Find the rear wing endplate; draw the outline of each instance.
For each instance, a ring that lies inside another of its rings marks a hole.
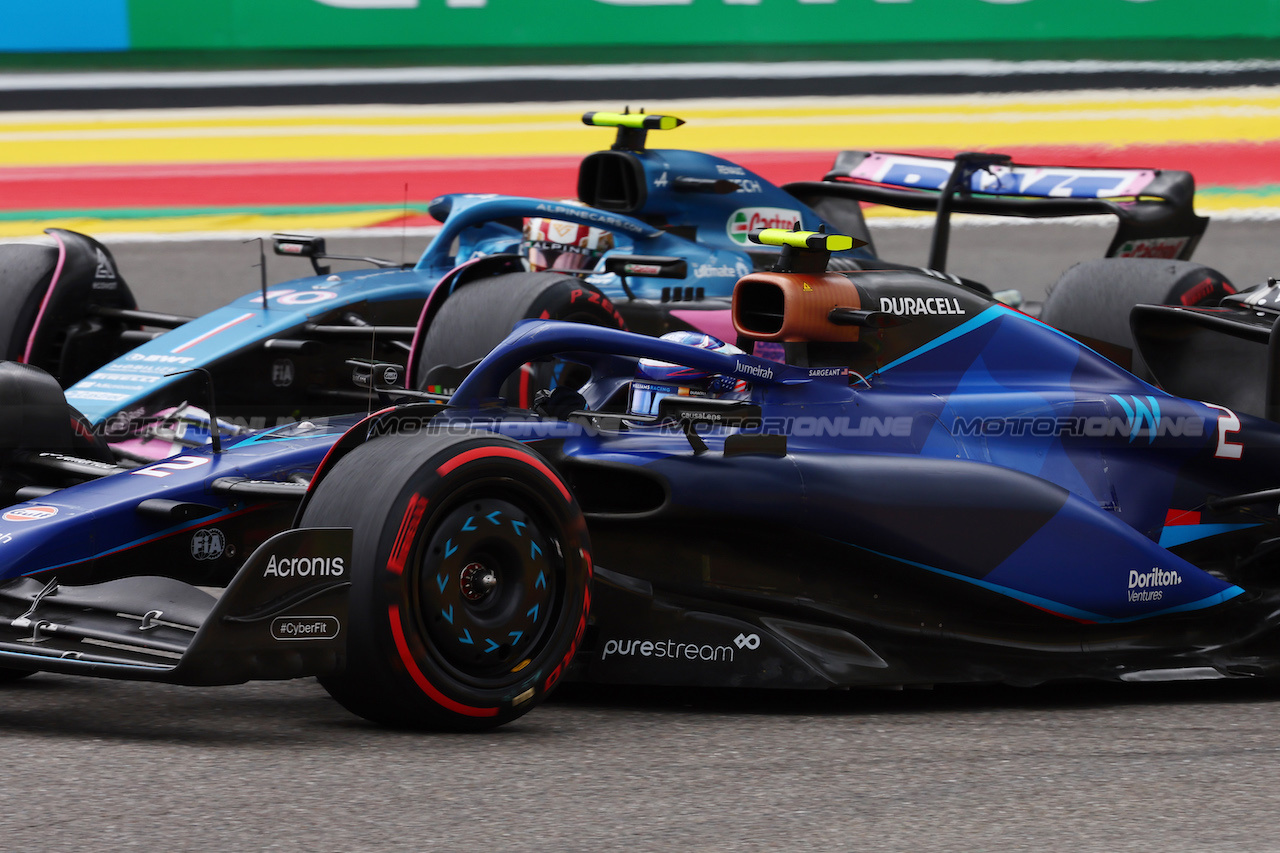
[[[1136,345],[1156,381],[1169,393],[1227,407],[1234,413],[1252,415],[1280,423],[1280,314],[1273,309],[1251,310],[1252,306],[1238,303],[1230,305],[1213,308],[1158,305],[1136,305],[1130,317]]]
[[[839,154],[823,181],[787,183],[783,188],[812,207],[826,198],[881,204],[901,209],[937,212],[929,267],[944,271],[951,213],[1044,218],[1106,214],[1117,217],[1119,225],[1105,256],[1189,259],[1208,225],[1208,219],[1194,214],[1194,179],[1190,172],[1144,168],[1089,168],[1014,164],[1008,155],[983,152],[962,152],[951,159],[885,152],[845,151]]]

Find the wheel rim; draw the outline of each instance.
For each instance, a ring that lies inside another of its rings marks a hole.
[[[548,535],[542,521],[508,498],[485,496],[459,502],[434,526],[423,551],[418,576],[417,615],[436,655],[456,676],[477,683],[490,683],[519,673],[536,655],[554,619],[554,604],[560,579],[560,547],[557,538]]]

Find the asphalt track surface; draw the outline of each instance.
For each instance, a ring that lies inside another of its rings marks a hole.
[[[217,688],[185,688],[40,675],[0,687],[0,777],[5,798],[2,847],[7,850],[552,851],[972,851],[1070,849],[1077,851],[1280,851],[1274,804],[1280,785],[1280,685],[1222,682],[1163,685],[1063,685],[1032,689],[993,687],[829,694],[569,689],[513,725],[481,735],[432,735],[381,730],[345,713],[311,680]],[[143,304],[161,310],[201,310],[256,285],[254,247],[227,240],[204,243],[126,243],[113,248]],[[1070,259],[1100,254],[1106,231],[1085,226],[1053,233],[1040,225],[958,230],[955,271],[986,279],[985,269],[1029,281],[1051,281]],[[1274,222],[1215,224],[1198,257],[1234,274],[1280,271]],[[883,255],[897,256],[927,242],[924,232],[901,230],[879,235]],[[994,247],[1024,244],[1026,260],[1004,260]],[[398,240],[352,243],[396,256]],[[271,259],[271,281],[285,277],[287,259]]]
[[[1047,289],[1072,263],[1102,256],[1110,240],[1115,221],[1107,217],[1092,217],[1071,223],[1006,220],[997,224],[957,223],[952,230],[947,271],[987,284],[994,290],[1019,289],[1027,300],[1041,301]],[[188,242],[179,239],[147,243],[126,235],[119,243],[106,240],[126,281],[145,309],[189,315],[204,313],[259,287],[258,244],[235,237]],[[1280,275],[1280,225],[1273,220],[1212,221],[1193,259],[1216,268],[1241,289]],[[328,250],[341,254],[366,255],[401,261],[417,259],[430,240],[419,231],[403,234],[390,227],[374,237],[366,231],[327,236]],[[930,239],[929,228],[872,224],[877,254],[888,259],[920,265],[927,263]],[[266,255],[269,285],[311,274],[311,268],[305,260]],[[360,265],[333,262],[334,269],[355,268]]]

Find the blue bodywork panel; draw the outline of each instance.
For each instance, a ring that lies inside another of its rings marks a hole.
[[[220,478],[283,482],[292,474],[311,474],[332,445],[358,418],[286,426],[227,442],[221,454],[208,447],[194,448],[164,460],[55,492],[42,498],[13,505],[0,514],[0,578],[7,579],[101,559],[167,537],[225,521],[255,508],[238,496],[217,493],[211,485]],[[209,514],[176,524],[138,511],[140,503],[151,500],[189,503],[208,508]],[[165,574],[169,566],[139,566],[142,573]]]

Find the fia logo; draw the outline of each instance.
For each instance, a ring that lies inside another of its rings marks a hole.
[[[214,560],[220,558],[226,549],[226,538],[222,531],[216,527],[198,530],[192,537],[190,548],[192,558],[198,561]]]
[[[292,386],[294,378],[294,363],[289,359],[277,359],[272,366],[272,370],[271,379],[273,386],[282,388]]]

